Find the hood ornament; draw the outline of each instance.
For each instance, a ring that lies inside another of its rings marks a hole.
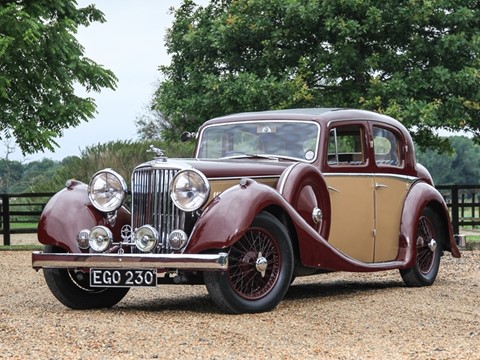
[[[163,150],[152,145],[150,145],[150,147],[147,151],[155,154],[155,159],[158,159],[163,161],[167,161],[167,158],[164,153]]]

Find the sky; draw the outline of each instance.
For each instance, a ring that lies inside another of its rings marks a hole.
[[[171,26],[174,17],[169,10],[172,6],[177,9],[183,1],[179,0],[138,0],[134,2],[126,0],[77,0],[79,7],[84,7],[92,3],[105,14],[106,23],[94,23],[87,27],[80,27],[75,37],[85,49],[85,56],[113,71],[118,79],[116,91],[105,89],[99,93],[92,92],[85,95],[94,98],[97,106],[97,115],[87,122],[83,122],[77,127],[64,130],[63,137],[55,139],[60,146],[53,152],[48,151],[24,156],[16,145],[15,152],[9,155],[9,159],[25,162],[46,159],[61,160],[68,156],[80,155],[81,150],[89,146],[116,140],[137,140],[135,120],[144,113],[160,79],[159,66],[170,64],[170,58],[166,51],[164,40],[165,30]],[[208,0],[196,0],[197,5],[208,5]],[[4,157],[7,149],[1,148],[0,157]],[[86,94],[80,89],[77,94]]]

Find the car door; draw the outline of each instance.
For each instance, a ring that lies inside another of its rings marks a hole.
[[[364,262],[372,262],[374,258],[374,185],[374,176],[370,168],[368,153],[368,145],[366,127],[366,122],[357,122],[344,125],[332,126],[329,132],[329,141],[325,178],[329,191],[331,206],[331,225],[329,239],[329,243],[344,254]]]
[[[408,191],[414,179],[415,178],[402,175],[402,170],[405,165],[405,143],[400,134],[392,128],[389,128],[384,125],[373,125],[372,128],[375,163],[374,191],[375,199],[375,226],[374,231],[375,239],[374,262],[392,261],[396,259],[399,248],[399,233],[401,217],[404,202]]]

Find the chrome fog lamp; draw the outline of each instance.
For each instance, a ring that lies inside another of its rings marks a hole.
[[[168,242],[171,249],[175,250],[179,250],[181,249],[187,244],[188,238],[187,234],[184,231],[180,230],[175,230],[170,233],[170,234],[168,238]]]
[[[149,225],[144,225],[136,230],[134,234],[134,240],[137,248],[143,252],[150,252],[157,246],[159,237],[156,229]]]
[[[103,226],[96,226],[90,231],[89,242],[90,247],[96,252],[103,252],[107,250],[110,246],[113,240],[113,236],[111,231],[107,227]]]
[[[82,229],[77,235],[77,240],[78,246],[82,249],[88,249],[90,245],[89,243],[90,235],[90,230],[86,229]]]
[[[126,196],[127,190],[127,186],[125,181],[121,175],[110,169],[106,169],[96,173],[91,179],[88,188],[88,195],[94,207],[103,212],[111,212],[117,210],[122,204]]]
[[[205,204],[208,199],[210,192],[210,187],[208,181],[204,175],[196,170],[192,169],[181,171],[175,176],[170,185],[170,195],[175,205],[183,211],[190,212],[197,210]]]

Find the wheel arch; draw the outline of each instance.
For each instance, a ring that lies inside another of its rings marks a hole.
[[[443,238],[442,245],[442,249],[452,252],[452,241],[449,239],[453,239],[453,230],[448,212],[446,212],[441,203],[435,200],[431,200],[426,206],[436,213],[439,217],[441,221],[442,230],[447,236]],[[455,243],[453,241],[456,250],[458,250]]]
[[[430,208],[438,214],[442,220],[443,228],[446,240],[443,245],[443,249],[451,252],[452,256],[456,257],[460,257],[460,253],[457,247],[453,236],[453,232],[449,215],[448,209],[442,196],[436,189],[427,183],[422,181],[418,181],[412,185],[405,201],[402,213],[400,232],[399,254],[397,259],[405,262],[405,268],[413,266],[416,256],[416,247],[414,246],[417,229],[417,221],[426,207]]]

